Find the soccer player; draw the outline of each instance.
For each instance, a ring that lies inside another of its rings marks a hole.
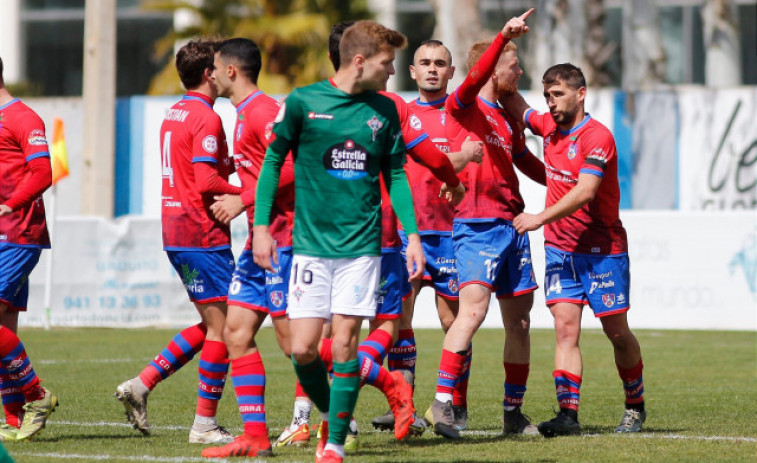
[[[254,41],[244,38],[232,38],[221,43],[215,57],[215,69],[213,74],[220,96],[228,97],[237,110],[233,144],[235,165],[244,189],[241,195],[221,195],[212,207],[216,217],[227,223],[246,209],[250,234],[244,250],[237,263],[229,290],[227,321],[224,334],[231,363],[231,377],[244,427],[244,433],[226,446],[203,449],[202,456],[220,458],[232,456],[268,456],[272,455],[266,423],[264,394],[266,382],[264,365],[255,341],[255,337],[267,315],[271,315],[279,345],[287,357],[291,356],[288,323],[286,317],[288,283],[291,264],[291,234],[294,206],[293,175],[291,156],[286,157],[271,218],[271,232],[277,245],[278,265],[271,271],[265,271],[252,260],[252,220],[254,216],[255,189],[267,147],[273,139],[273,122],[280,108],[278,102],[261,91],[257,85],[262,63],[260,50]]]
[[[406,46],[405,36],[371,21],[359,21],[346,30],[340,44],[341,65],[333,78],[293,91],[283,107],[275,127],[276,139],[269,147],[258,184],[253,249],[256,263],[271,269],[271,256],[276,263],[275,246],[268,230],[270,209],[284,157],[291,148],[295,165],[295,226],[293,236],[293,259],[288,312],[292,342],[292,358],[300,383],[324,416],[323,432],[316,451],[316,462],[342,462],[344,457],[343,444],[360,387],[360,374],[357,353],[359,330],[364,317],[374,317],[376,308],[375,293],[378,285],[381,225],[379,173],[383,174],[396,211],[409,235],[408,257],[411,277],[420,277],[424,260],[416,228],[409,187],[403,168],[405,149],[395,106],[391,100],[378,94],[393,71],[394,49]],[[331,318],[334,383],[329,387],[326,370],[316,351],[324,320]]]
[[[539,433],[521,410],[529,370],[530,354],[529,322],[534,291],[537,287],[531,266],[530,250],[527,236],[518,236],[511,222],[525,208],[512,163],[527,153],[524,137],[504,117],[496,102],[499,97],[515,88],[521,73],[514,44],[510,40],[529,32],[525,19],[532,13],[533,8],[519,17],[512,18],[491,43],[481,42],[474,45],[468,55],[469,72],[464,82],[444,103],[448,114],[446,129],[453,141],[469,131],[485,142],[485,153],[481,164],[468,164],[461,174],[469,193],[456,210],[452,235],[459,281],[459,313],[446,332],[440,364],[435,398],[425,417],[434,427],[436,433],[450,439],[460,439],[460,433],[455,423],[452,402],[455,386],[462,380],[473,336],[483,321],[487,312],[492,290],[497,294],[506,334],[503,356],[505,375],[503,409],[503,432],[534,435]],[[531,174],[538,179],[538,172]]]
[[[625,392],[625,411],[616,432],[639,432],[646,418],[642,372],[643,368],[640,346],[628,325],[630,275],[626,232],[619,218],[619,190],[616,146],[611,132],[585,112],[584,103],[587,91],[584,75],[578,67],[567,63],[553,66],[544,73],[542,81],[549,114],[540,114],[530,109],[519,94],[505,100],[508,112],[522,118],[534,134],[544,137],[547,189],[546,208],[538,214],[521,213],[512,223],[520,234],[545,227],[546,267],[544,284],[547,304],[554,318],[556,337],[555,368],[553,373],[560,411],[554,419],[539,424],[538,429],[546,437],[581,433],[578,415],[583,367],[579,344],[583,306],[588,304],[600,321],[613,347],[616,366]]]
[[[415,299],[422,285],[433,284],[437,295],[437,307],[443,330],[447,330],[457,312],[457,280],[451,238],[452,222],[455,204],[438,195],[443,182],[427,168],[428,163],[411,153],[405,165],[411,187],[419,230],[426,258],[426,268],[422,281],[414,281],[410,289],[401,293],[404,298],[397,339],[388,352],[388,367],[390,371],[401,370],[409,383],[414,384],[416,356],[416,348],[412,322]],[[466,145],[471,144],[480,150],[484,147],[482,142],[465,142],[460,152],[450,152],[450,145],[446,137],[444,104],[447,85],[454,72],[449,52],[440,41],[428,40],[419,47],[414,56],[414,64],[410,68],[411,76],[419,85],[420,98],[406,105],[407,118],[403,122],[403,131],[407,146],[419,137],[424,135],[433,143],[439,152],[437,156],[447,156],[458,173],[471,161],[480,162],[482,152],[467,150]],[[457,416],[462,416],[465,394],[459,394],[467,385],[467,375],[463,374],[466,380],[460,382],[453,396],[453,408]],[[390,411],[376,418],[372,422],[377,429],[391,429],[394,425],[394,418]],[[406,244],[405,234],[400,231],[400,239]]]
[[[212,109],[218,94],[213,79],[214,43],[204,41],[191,41],[176,53],[176,67],[187,94],[168,110],[161,127],[162,189],[162,221],[164,249],[203,321],[178,333],[165,349],[139,375],[120,384],[114,394],[123,403],[128,419],[136,429],[148,436],[150,429],[147,416],[147,397],[157,384],[183,366],[200,350],[198,397],[194,422],[189,435],[189,443],[227,443],[234,437],[217,423],[216,414],[228,370],[228,355],[223,336],[226,313],[226,301],[235,261],[230,248],[230,231],[229,226],[215,219],[210,210],[215,194],[240,194],[241,188],[228,184],[228,176],[233,170],[220,117]]]
[[[3,64],[0,58],[0,176],[2,183],[0,190],[0,393],[6,420],[0,427],[0,441],[25,440],[41,430],[58,403],[56,395],[41,385],[25,349],[17,335],[18,313],[26,310],[29,290],[28,278],[40,258],[41,250],[50,247],[50,239],[47,231],[42,193],[52,184],[52,172],[44,124],[38,115],[21,101],[11,95],[5,86],[3,76]]]

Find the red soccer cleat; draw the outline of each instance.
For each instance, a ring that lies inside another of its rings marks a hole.
[[[248,457],[253,457],[257,456],[262,457],[273,455],[271,445],[267,436],[253,437],[243,434],[234,439],[231,443],[220,447],[210,447],[202,450],[201,455],[206,458]]]
[[[320,462],[323,456],[326,443],[327,443],[329,434],[328,421],[323,421],[320,426],[319,431],[319,439],[318,443],[316,447],[315,458],[316,463]]]
[[[414,420],[413,391],[412,386],[405,380],[404,376],[400,370],[396,370],[390,373],[394,380],[394,385],[393,390],[388,397],[389,404],[395,419],[394,427],[396,439],[401,440],[406,437]]]
[[[329,451],[325,451],[320,459],[316,458],[316,463],[342,463],[344,459],[336,452],[332,450],[327,450]]]

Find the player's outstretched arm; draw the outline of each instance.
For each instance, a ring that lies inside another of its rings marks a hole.
[[[503,109],[504,109],[509,118],[513,120],[518,121],[524,124],[526,123],[525,118],[526,112],[531,108],[519,92],[513,92],[501,97],[500,97],[498,101]]]
[[[529,32],[531,28],[526,24],[526,20],[535,10],[535,8],[531,8],[520,16],[512,18],[506,23],[501,32],[506,39],[512,39],[517,38]]]

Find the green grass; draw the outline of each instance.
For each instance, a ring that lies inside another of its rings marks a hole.
[[[474,339],[474,354],[469,391],[470,426],[462,441],[450,442],[429,432],[419,438],[397,443],[389,433],[373,432],[370,420],[388,409],[381,393],[368,386],[361,393],[356,411],[360,429],[361,450],[346,460],[354,462],[411,462],[690,461],[757,461],[757,350],[755,333],[733,332],[635,331],[643,349],[648,417],[643,434],[629,436],[612,433],[622,414],[622,391],[609,343],[600,330],[583,331],[584,372],[580,418],[585,435],[552,439],[504,437],[500,435],[504,375],[501,360],[504,333],[500,330],[481,330]],[[148,439],[124,424],[122,405],[112,396],[117,383],[137,374],[174,334],[175,330],[57,329],[48,332],[24,328],[20,334],[39,376],[59,396],[61,405],[34,441],[6,443],[6,447],[18,463],[124,461],[162,462],[205,461],[198,456],[202,447],[186,443],[194,411],[197,383],[196,360],[157,387],[150,397],[149,416],[154,432]],[[271,328],[262,330],[258,339],[267,369],[267,419],[272,440],[291,419],[294,379],[292,367],[279,351]],[[535,330],[532,335],[532,365],[524,411],[537,422],[552,418],[555,401],[552,376],[554,336],[551,330]],[[442,337],[437,330],[415,331],[419,348],[416,401],[421,414],[432,400]],[[219,421],[236,434],[242,431],[230,382],[219,410]],[[275,450],[274,462],[313,462],[314,442],[309,448]]]

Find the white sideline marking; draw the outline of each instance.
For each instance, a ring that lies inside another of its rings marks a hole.
[[[757,442],[757,437],[731,436],[692,436],[676,434],[660,433],[632,433],[618,434],[614,433],[602,434],[583,434],[574,437],[601,437],[611,435],[621,438],[625,437],[636,438],[659,439],[697,440],[710,441],[750,442]],[[475,436],[495,437],[503,434],[498,431],[462,431],[461,434]]]
[[[128,423],[122,423],[99,421],[101,422],[80,422],[66,421],[48,420],[47,423],[57,425],[83,427],[121,427],[132,428],[132,425]],[[187,426],[169,425],[171,426],[157,426],[151,425],[151,429],[164,430],[182,430],[189,431],[191,427]]]
[[[207,462],[207,459],[199,457],[158,457],[146,455],[138,456],[101,454],[101,455],[72,454],[52,453],[14,452],[12,453],[16,456],[22,456],[52,458],[68,460],[115,460],[159,462],[171,463],[194,462]]]

